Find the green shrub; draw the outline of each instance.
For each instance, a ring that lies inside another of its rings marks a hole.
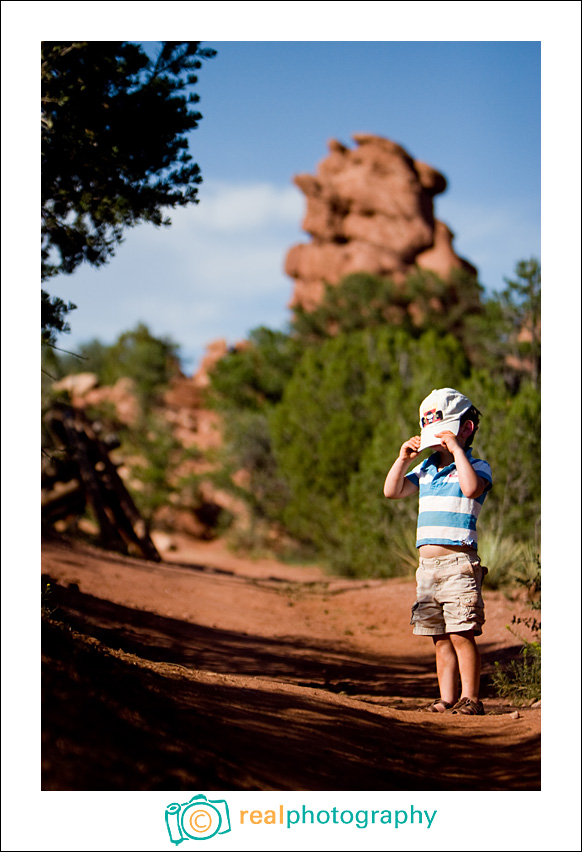
[[[402,573],[401,561],[391,545],[394,538],[414,535],[417,506],[413,497],[399,505],[382,496],[385,476],[403,441],[418,431],[418,403],[434,385],[460,384],[469,367],[460,344],[450,336],[442,338],[432,330],[414,339],[402,329],[386,326],[342,334],[306,351],[286,387],[281,403],[273,409],[269,420],[275,458],[289,489],[289,499],[281,517],[291,534],[313,545],[338,571],[350,576],[392,576]]]
[[[229,416],[233,409],[257,411],[280,401],[285,387],[301,355],[301,348],[297,340],[282,332],[274,331],[264,327],[260,327],[250,332],[248,345],[243,348],[230,352],[218,361],[212,369],[210,377],[213,392],[209,401],[219,409],[228,411]]]
[[[177,466],[184,455],[184,450],[173,434],[171,426],[162,415],[151,410],[143,414],[135,426],[118,430],[122,445],[122,452],[126,457],[136,460],[129,463],[131,473],[126,485],[132,496],[138,509],[148,524],[152,521],[157,510],[166,504],[176,488],[172,481],[172,472]]]
[[[519,617],[514,615],[512,624],[527,628],[531,634],[537,636],[536,641],[528,641],[520,639],[523,643],[519,658],[511,661],[505,668],[496,662],[492,679],[494,688],[501,697],[509,698],[513,703],[524,703],[541,698],[541,622],[535,617]],[[513,575],[514,581],[527,588],[531,610],[541,609],[541,568],[539,555],[531,546],[523,545],[523,559]],[[509,629],[517,636],[515,630]]]
[[[51,348],[43,350],[43,359],[51,376],[56,379],[78,372],[91,372],[96,374],[101,385],[113,385],[120,377],[130,377],[135,383],[137,395],[145,410],[160,401],[162,392],[173,376],[179,375],[178,346],[171,339],[152,335],[147,326],[139,322],[134,329],[122,333],[114,344],[106,345],[97,340],[90,341],[80,346],[78,354],[69,353],[58,355]]]
[[[493,684],[499,696],[508,699],[515,704],[522,704],[532,700],[539,700],[541,696],[541,642],[526,642],[521,650],[519,658],[510,662],[507,666],[503,667],[497,662],[492,676]]]
[[[486,530],[479,534],[479,543],[478,547],[482,565],[489,569],[484,579],[484,586],[493,589],[498,589],[515,583],[515,576],[522,566],[525,552],[524,542],[516,541],[513,537],[501,535]]]
[[[248,501],[255,516],[283,525],[285,532],[332,565],[333,569],[350,576],[392,576],[410,573],[416,559],[414,540],[418,500],[387,501],[382,494],[383,481],[403,442],[418,431],[418,404],[434,387],[453,386],[469,396],[484,415],[475,439],[474,456],[487,459],[492,466],[493,485],[478,525],[489,587],[499,588],[531,574],[525,542],[536,538],[540,516],[540,395],[536,380],[506,358],[517,353],[514,339],[538,303],[519,291],[513,301],[502,294],[483,301],[481,288],[474,277],[461,272],[446,284],[433,274],[419,270],[401,284],[361,272],[347,277],[336,286],[327,286],[322,303],[310,313],[296,307],[289,334],[261,328],[251,334],[251,345],[222,359],[211,377],[218,403],[226,413],[228,442],[226,468],[249,473]]]
[[[518,584],[526,585],[534,594],[541,587],[539,583],[540,569],[539,556],[534,545],[528,542],[516,540],[515,537],[502,535],[487,530],[479,534],[479,554],[483,565],[489,569],[484,579],[484,586],[493,589],[497,589]]]

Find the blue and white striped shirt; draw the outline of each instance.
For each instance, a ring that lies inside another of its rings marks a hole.
[[[407,474],[406,478],[419,488],[419,511],[416,548],[426,544],[453,545],[463,545],[477,548],[477,535],[476,526],[478,517],[487,494],[492,486],[491,468],[487,462],[479,459],[473,459],[470,447],[466,451],[467,457],[478,476],[486,480],[489,484],[477,499],[466,498],[460,487],[458,473],[454,462],[439,471],[437,465],[440,457],[438,453],[433,454]]]

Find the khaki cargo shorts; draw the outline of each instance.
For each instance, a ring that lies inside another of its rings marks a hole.
[[[483,577],[488,569],[482,567],[479,557],[475,554],[461,553],[435,558],[420,558],[416,574],[417,588],[417,598],[412,610],[411,623],[414,635],[435,635],[472,630],[476,636],[481,634],[484,621],[484,606],[481,591]]]

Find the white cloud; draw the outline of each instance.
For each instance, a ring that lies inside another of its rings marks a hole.
[[[225,337],[230,344],[244,338],[250,329],[262,324],[279,327],[288,317],[287,304],[291,294],[292,281],[284,273],[285,255],[292,245],[302,239],[300,228],[303,204],[299,191],[293,187],[281,187],[265,183],[240,183],[208,182],[203,185],[200,204],[171,212],[172,225],[166,229],[143,225],[126,232],[125,240],[109,264],[98,270],[85,266],[69,277],[59,277],[52,282],[52,292],[77,304],[79,309],[69,316],[73,332],[70,337],[62,338],[63,345],[69,348],[94,337],[110,343],[123,331],[143,320],[155,334],[171,336],[181,347],[190,364],[199,359],[208,343],[217,337]]]
[[[303,204],[299,191],[293,186],[282,188],[267,183],[230,185],[222,182],[210,182],[200,187],[201,202],[192,212],[199,226],[205,231],[215,231],[221,233],[245,233],[277,224],[292,224],[297,225],[301,217]]]
[[[172,212],[169,229],[143,225],[126,232],[126,240],[110,263],[99,271],[86,266],[70,277],[60,276],[50,283],[49,291],[77,304],[79,309],[71,314],[72,336],[62,338],[62,345],[68,349],[95,336],[108,343],[141,320],[157,335],[170,335],[181,347],[190,368],[200,358],[210,340],[223,336],[230,344],[244,338],[252,328],[261,325],[280,327],[290,317],[287,307],[293,284],[284,272],[285,255],[293,244],[306,239],[300,228],[305,202],[296,187],[282,187],[266,183],[230,183],[209,181],[201,186],[201,204]],[[487,208],[482,204],[470,204],[441,199],[435,214],[457,232],[455,251],[477,266],[483,284],[489,289],[502,289],[504,276],[512,275],[517,260],[539,252],[539,223],[517,202]]]

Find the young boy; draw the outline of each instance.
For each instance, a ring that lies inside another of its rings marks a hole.
[[[431,712],[451,712],[472,715],[484,715],[483,705],[479,699],[480,657],[475,639],[482,631],[484,612],[481,588],[484,572],[477,554],[476,522],[486,496],[492,486],[491,469],[487,462],[473,458],[470,447],[479,423],[480,414],[468,398],[452,388],[434,389],[420,406],[421,434],[406,441],[386,478],[383,492],[387,498],[398,499],[419,492],[419,513],[416,544],[419,551],[419,567],[417,571],[417,599],[412,609],[412,622],[414,634],[431,636],[435,646],[437,675],[441,696],[425,709]],[[435,448],[435,452],[407,474],[409,465],[425,448]],[[459,674],[461,682],[461,697],[457,701]]]

